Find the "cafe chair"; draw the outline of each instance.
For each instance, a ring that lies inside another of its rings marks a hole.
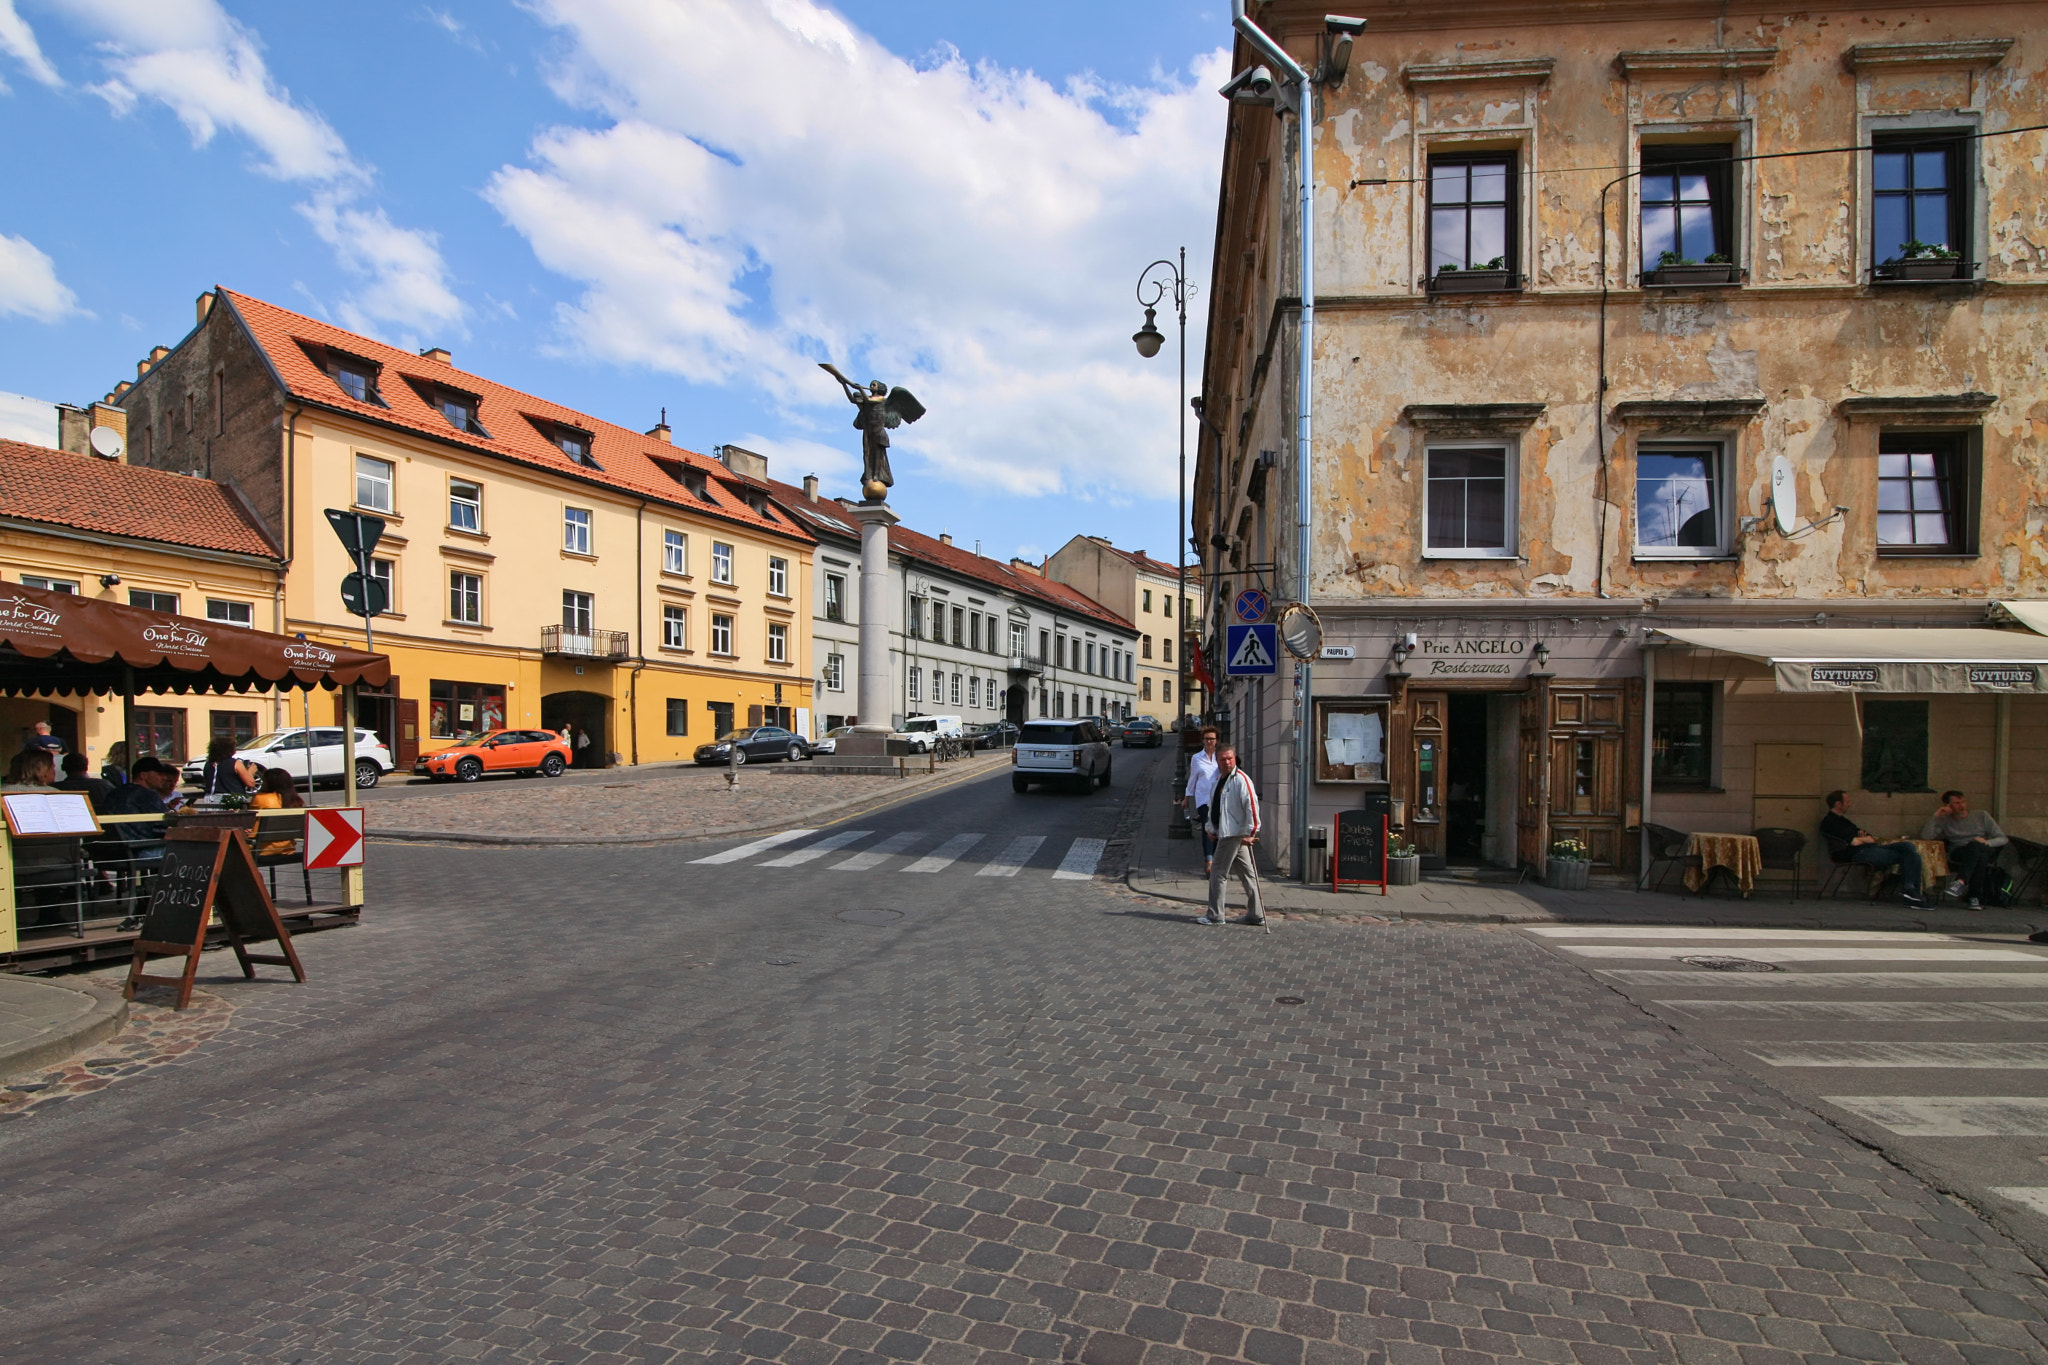
[[[1760,866],[1763,871],[1787,871],[1791,873],[1792,899],[1798,900],[1802,874],[1801,869],[1803,849],[1807,841],[1806,836],[1799,831],[1780,827],[1763,827],[1752,830],[1752,835],[1758,842],[1760,854]]]
[[[2008,846],[2015,868],[2012,902],[2015,906],[2025,904],[2027,896],[2037,889],[2048,869],[2048,845],[2011,835]]]
[[[1673,865],[1682,869],[1698,865],[1698,859],[1686,856],[1689,834],[1654,823],[1645,823],[1642,828],[1648,833],[1649,862],[1645,870],[1643,882],[1638,889],[1660,890]]]
[[[309,871],[304,865],[307,817],[303,809],[258,812],[255,828],[249,836],[257,867],[266,869],[273,905],[277,899],[277,867],[297,864],[301,867],[305,904],[314,903]]]

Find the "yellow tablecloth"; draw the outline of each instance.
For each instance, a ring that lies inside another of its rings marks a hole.
[[[1923,891],[1932,896],[1940,892],[1942,883],[1950,874],[1945,841],[1940,840],[1907,839],[1917,850],[1921,859],[1923,876]]]
[[[1714,868],[1723,867],[1734,875],[1744,896],[1751,894],[1756,876],[1761,870],[1761,852],[1758,840],[1752,835],[1713,833],[1692,833],[1685,848],[1688,862],[1684,880],[1689,890],[1697,892],[1705,885]]]

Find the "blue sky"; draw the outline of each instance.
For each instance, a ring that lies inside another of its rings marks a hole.
[[[896,508],[914,525],[1004,554],[1047,552],[1078,531],[1172,555],[1176,396],[1172,349],[1145,363],[1131,349],[1137,271],[1185,244],[1194,281],[1205,287],[1222,124],[1227,5],[1170,0],[1004,5],[918,0],[601,0],[369,5],[349,24],[332,7],[203,0],[0,0],[0,173],[13,191],[0,202],[0,390],[73,403],[97,396],[191,326],[194,296],[219,283],[412,347],[449,345],[461,366],[627,425],[651,426],[665,406],[678,440],[702,450],[729,441],[764,450],[778,478],[820,473],[829,492],[850,492],[859,461],[848,408],[816,360],[915,389],[932,414],[898,436]],[[1201,299],[1191,309],[1190,366],[1199,373]]]

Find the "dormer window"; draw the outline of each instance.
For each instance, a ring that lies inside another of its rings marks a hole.
[[[704,502],[714,506],[718,505],[709,487],[709,482],[705,473],[681,461],[656,457],[656,462],[669,476]]]
[[[556,427],[555,443],[572,462],[593,468],[597,467],[591,453],[591,437],[589,433],[566,427]]]
[[[446,389],[437,388],[433,392],[432,403],[455,429],[466,434],[488,436],[478,418],[477,401],[474,397]]]
[[[357,402],[382,405],[378,390],[379,367],[376,363],[311,343],[300,344],[310,360],[328,375],[344,395]]]

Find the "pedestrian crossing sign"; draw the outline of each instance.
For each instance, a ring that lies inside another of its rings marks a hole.
[[[1233,624],[1226,627],[1226,674],[1233,676],[1270,676],[1276,674],[1277,644],[1277,626],[1273,624]]]

